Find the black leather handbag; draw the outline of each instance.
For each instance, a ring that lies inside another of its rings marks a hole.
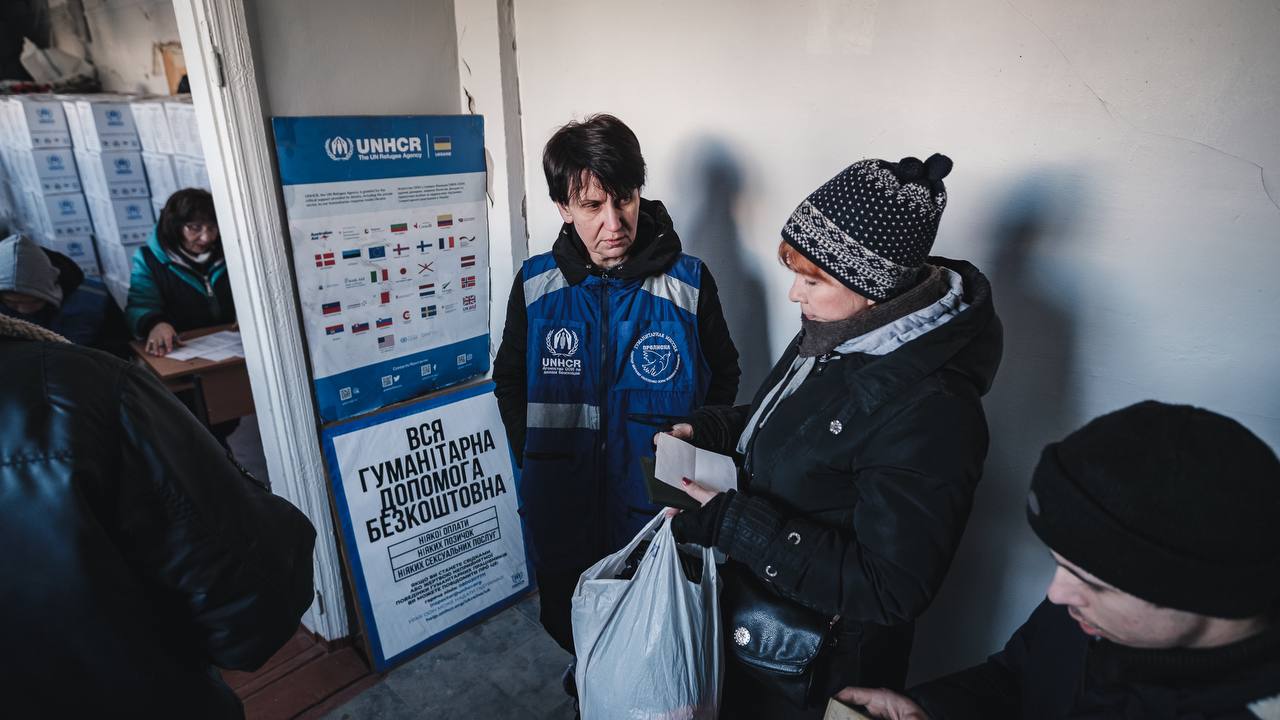
[[[813,698],[817,670],[823,658],[835,646],[838,617],[828,617],[783,597],[740,565],[726,568],[721,605],[722,619],[731,661],[798,707],[805,707]]]

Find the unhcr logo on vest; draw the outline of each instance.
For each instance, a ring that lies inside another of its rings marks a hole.
[[[582,358],[574,357],[579,351],[579,337],[577,332],[568,328],[549,329],[544,339],[544,345],[548,355],[543,357],[541,361],[541,372],[545,375],[580,376],[582,371]]]
[[[669,336],[660,332],[651,332],[642,336],[634,345],[631,353],[630,362],[633,371],[643,380],[650,383],[663,383],[672,379],[680,368],[680,354],[676,342]]]

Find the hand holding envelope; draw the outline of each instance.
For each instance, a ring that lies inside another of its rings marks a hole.
[[[683,480],[687,478],[714,492],[724,492],[731,489],[737,490],[737,469],[732,458],[696,447],[689,443],[670,434],[662,433],[655,437],[656,450],[655,477],[661,482],[684,491]]]

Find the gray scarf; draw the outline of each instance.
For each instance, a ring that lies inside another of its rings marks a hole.
[[[872,328],[839,342],[830,352],[841,354],[860,353],[879,356],[885,355],[943,325],[969,307],[963,300],[963,282],[959,274],[945,268],[933,268],[928,277],[907,293],[883,304],[886,309]],[[816,363],[817,356],[800,353],[793,361],[786,374],[765,396],[741,434],[736,450],[744,455],[756,430],[766,423],[775,408],[798,389],[808,376]],[[915,310],[899,315],[900,309],[920,303],[922,296],[935,298]],[[935,281],[945,290],[940,297],[932,296]],[[860,315],[845,321],[836,321],[849,327]],[[909,295],[914,296],[899,305],[898,301]],[[820,325],[834,325],[838,323],[816,323]],[[867,312],[883,306],[871,307]],[[871,323],[857,325],[864,328]]]

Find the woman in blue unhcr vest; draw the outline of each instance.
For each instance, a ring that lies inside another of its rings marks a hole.
[[[700,405],[733,403],[739,379],[738,354],[729,335],[712,275],[699,259],[685,254],[663,204],[639,198],[646,170],[636,135],[614,116],[598,115],[561,127],[546,144],[543,163],[550,193],[564,221],[551,250],[526,260],[512,287],[502,341],[494,365],[496,393],[509,440],[522,466],[520,489],[522,511],[539,586],[542,626],[564,649],[573,652],[569,599],[582,570],[624,545],[661,509],[648,501],[640,459],[653,456],[653,434],[685,419]]]
[[[799,305],[801,330],[748,405],[703,408],[671,432],[707,449],[734,455],[743,471],[738,491],[715,494],[691,482],[684,487],[703,507],[678,514],[671,525],[677,540],[715,547],[729,556],[721,599],[727,659],[721,718],[821,718],[829,696],[847,684],[900,689],[905,681],[915,622],[939,590],[963,533],[987,451],[988,431],[980,397],[991,387],[1002,351],[1002,333],[987,279],[969,262],[929,256],[947,198],[943,181],[953,163],[943,155],[927,159],[863,160],[843,170],[800,203],[784,226],[777,256],[794,275],[788,298]]]

